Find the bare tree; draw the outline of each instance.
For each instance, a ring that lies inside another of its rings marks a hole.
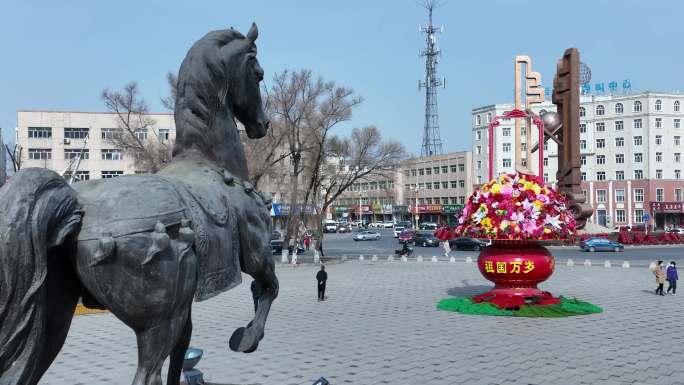
[[[136,169],[143,171],[154,173],[171,160],[171,143],[165,138],[161,138],[155,127],[156,121],[150,117],[147,103],[141,96],[136,82],[131,82],[124,87],[123,91],[114,91],[107,89],[103,90],[101,97],[107,109],[116,115],[119,132],[107,139],[113,146],[134,157]]]
[[[178,79],[176,74],[172,72],[168,72],[166,76],[167,81],[169,86],[169,95],[161,98],[161,102],[164,107],[165,108],[173,113],[175,110],[175,106],[177,95],[177,85]]]

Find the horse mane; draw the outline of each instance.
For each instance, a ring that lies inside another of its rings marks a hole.
[[[178,78],[174,118],[176,126],[176,137],[173,150],[173,156],[177,155],[190,148],[196,148],[208,155],[217,144],[226,139],[226,135],[235,136],[235,140],[239,141],[236,127],[229,104],[228,95],[232,78],[231,65],[230,61],[238,54],[239,50],[227,47],[233,40],[246,38],[243,34],[231,28],[210,32],[195,43],[189,50],[180,67]]]

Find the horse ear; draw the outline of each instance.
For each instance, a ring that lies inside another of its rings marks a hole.
[[[247,34],[246,38],[251,42],[255,42],[258,37],[258,30],[257,25],[253,22]]]

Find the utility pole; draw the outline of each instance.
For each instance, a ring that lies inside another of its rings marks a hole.
[[[441,52],[437,46],[437,42],[436,33],[441,32],[443,28],[437,28],[433,26],[432,21],[433,10],[437,5],[437,0],[425,0],[421,5],[428,10],[428,25],[420,27],[420,32],[426,33],[426,47],[420,51],[419,55],[425,58],[425,72],[424,79],[419,81],[419,89],[425,88],[425,117],[423,139],[421,150],[421,156],[429,156],[442,154],[442,144],[440,134],[437,101],[437,87],[445,87],[445,79],[437,79],[437,65],[441,56]]]

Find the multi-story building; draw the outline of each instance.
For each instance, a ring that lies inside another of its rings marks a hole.
[[[472,154],[468,151],[423,157],[417,157],[405,161],[397,171],[389,172],[383,176],[357,182],[336,201],[333,214],[337,217],[348,216],[357,221],[360,212],[364,221],[414,220],[417,215],[419,222],[454,223],[455,217],[461,210],[466,198],[471,192],[473,183],[471,175],[472,165]]]
[[[657,228],[684,225],[683,192],[682,172],[684,168],[682,160],[684,130],[682,126],[684,94],[676,93],[644,92],[630,95],[610,96],[585,96],[581,98],[580,117],[580,140],[583,187],[588,203],[594,207],[595,213],[590,221],[607,227],[630,226],[652,219],[650,224]],[[482,107],[473,110],[473,141],[476,183],[485,181],[487,177],[487,114],[500,114],[513,106],[509,104]],[[504,129],[512,126],[512,121],[501,125],[495,137],[496,148],[495,173],[514,171],[508,164],[515,164],[514,153],[506,154],[514,139],[506,137]],[[549,140],[544,172],[547,180],[554,181],[557,168],[557,150],[554,142]],[[553,105],[544,104],[539,109],[553,110]],[[478,155],[477,145],[482,149]]]
[[[5,149],[5,148],[2,137],[2,132],[0,128],[0,187],[5,183],[6,177],[6,161],[7,155]]]
[[[45,167],[62,174],[75,166],[74,159],[80,155],[81,160],[75,173],[78,180],[84,180],[115,177],[121,175],[135,173],[135,160],[131,154],[125,154],[109,141],[119,130],[117,115],[113,113],[93,112],[41,111],[18,111],[16,139],[22,150],[20,154],[22,167]],[[175,126],[173,113],[152,113],[147,116],[155,121],[153,128],[161,140],[173,141],[175,137]],[[151,132],[141,130],[135,134],[146,138]]]

